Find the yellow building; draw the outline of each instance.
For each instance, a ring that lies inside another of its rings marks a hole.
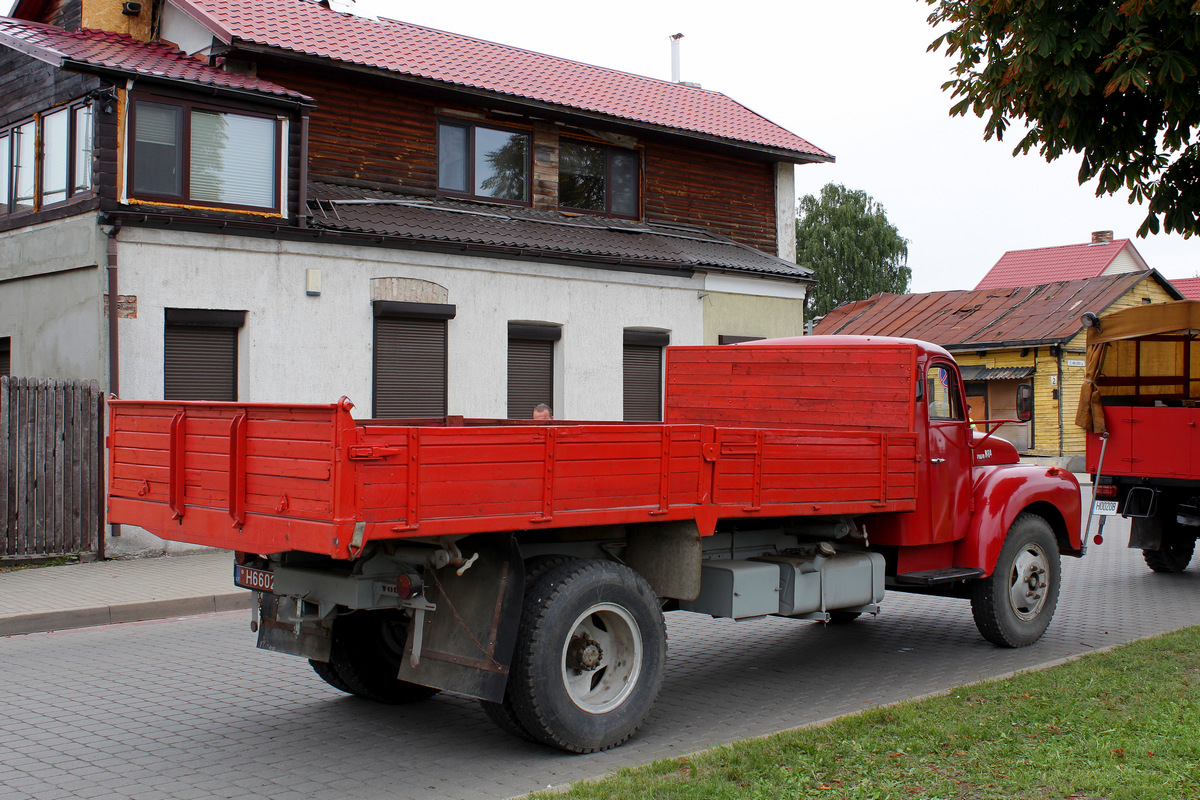
[[[934,342],[953,352],[962,369],[972,420],[1015,418],[1015,396],[1019,384],[1031,384],[1034,390],[1034,419],[1029,423],[1006,423],[998,433],[1013,442],[1025,456],[1043,458],[1073,469],[1082,469],[1085,436],[1073,423],[1084,372],[1085,335],[1081,316],[1087,312],[1100,314],[1134,305],[1180,299],[1182,295],[1154,270],[1137,271],[1034,286],[902,295],[882,294],[834,309],[815,326],[814,334],[851,334],[898,336]]]

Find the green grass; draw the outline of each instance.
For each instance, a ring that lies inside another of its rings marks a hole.
[[[856,714],[824,726],[793,731],[619,772],[601,781],[581,783],[554,797],[584,800],[595,798],[651,798],[658,800],[790,799],[805,798],[868,800],[915,798],[930,800],[1010,798],[1167,799],[1200,800],[1200,626],[1084,657],[1051,669],[957,689],[944,696]]]
[[[81,554],[75,553],[66,555],[7,561],[0,562],[0,572],[9,572],[48,566],[59,566],[81,562]]]

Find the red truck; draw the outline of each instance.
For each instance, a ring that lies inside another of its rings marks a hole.
[[[1200,302],[1183,300],[1132,307],[1100,316],[1087,315],[1087,372],[1076,421],[1087,433],[1086,470],[1093,475],[1093,512],[1102,518],[1120,513],[1131,520],[1130,548],[1141,549],[1148,567],[1160,573],[1182,572],[1192,559],[1200,526],[1200,344]]]
[[[1012,444],[970,426],[958,368],[946,350],[922,342],[871,337],[802,337],[723,346],[667,349],[663,424],[462,419],[355,420],[346,399],[332,406],[115,400],[110,403],[109,518],[170,539],[235,550],[234,583],[258,591],[258,646],[307,657],[319,676],[342,691],[386,703],[410,702],[443,690],[479,699],[491,718],[510,733],[568,751],[590,752],[619,745],[642,724],[659,690],[666,656],[663,610],[739,619],[774,614],[838,624],[878,610],[885,588],[969,599],[978,629],[993,643],[1016,648],[1039,640],[1054,612],[1059,592],[1060,554],[1081,555],[1079,486],[1065,470],[1020,464]]]

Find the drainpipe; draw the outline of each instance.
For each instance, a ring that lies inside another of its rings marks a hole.
[[[118,219],[108,234],[107,249],[108,325],[108,352],[109,394],[113,397],[119,396],[119,350],[118,327],[118,261],[117,238],[121,225]],[[121,525],[111,523],[110,528],[112,538],[119,538],[121,534]],[[103,540],[101,542],[101,558],[104,558]]]
[[[1058,422],[1059,458],[1064,459],[1065,445],[1063,423],[1064,425],[1063,405],[1065,394],[1065,388],[1063,380],[1063,348],[1060,344],[1056,349],[1058,393]]]
[[[108,234],[107,250],[108,318],[108,350],[109,394],[115,397],[119,396],[118,300],[118,261],[117,238],[121,225],[119,220],[114,222],[113,228]]]

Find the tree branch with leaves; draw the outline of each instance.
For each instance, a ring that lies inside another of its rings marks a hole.
[[[1014,149],[1014,156],[1035,150],[1049,162],[1071,152],[1082,156],[1078,179],[1081,185],[1095,179],[1097,196],[1127,191],[1129,203],[1147,203],[1149,212],[1138,231],[1140,237],[1163,230],[1189,236],[1200,231],[1200,45],[1200,0],[1081,0],[1052,4],[1039,0],[926,0],[934,9],[927,19],[936,30],[949,25],[928,48],[956,59],[952,78],[943,85],[956,101],[949,112],[959,117],[971,112],[985,120],[984,138],[1001,140],[1012,123],[1023,122],[1028,128]]]

